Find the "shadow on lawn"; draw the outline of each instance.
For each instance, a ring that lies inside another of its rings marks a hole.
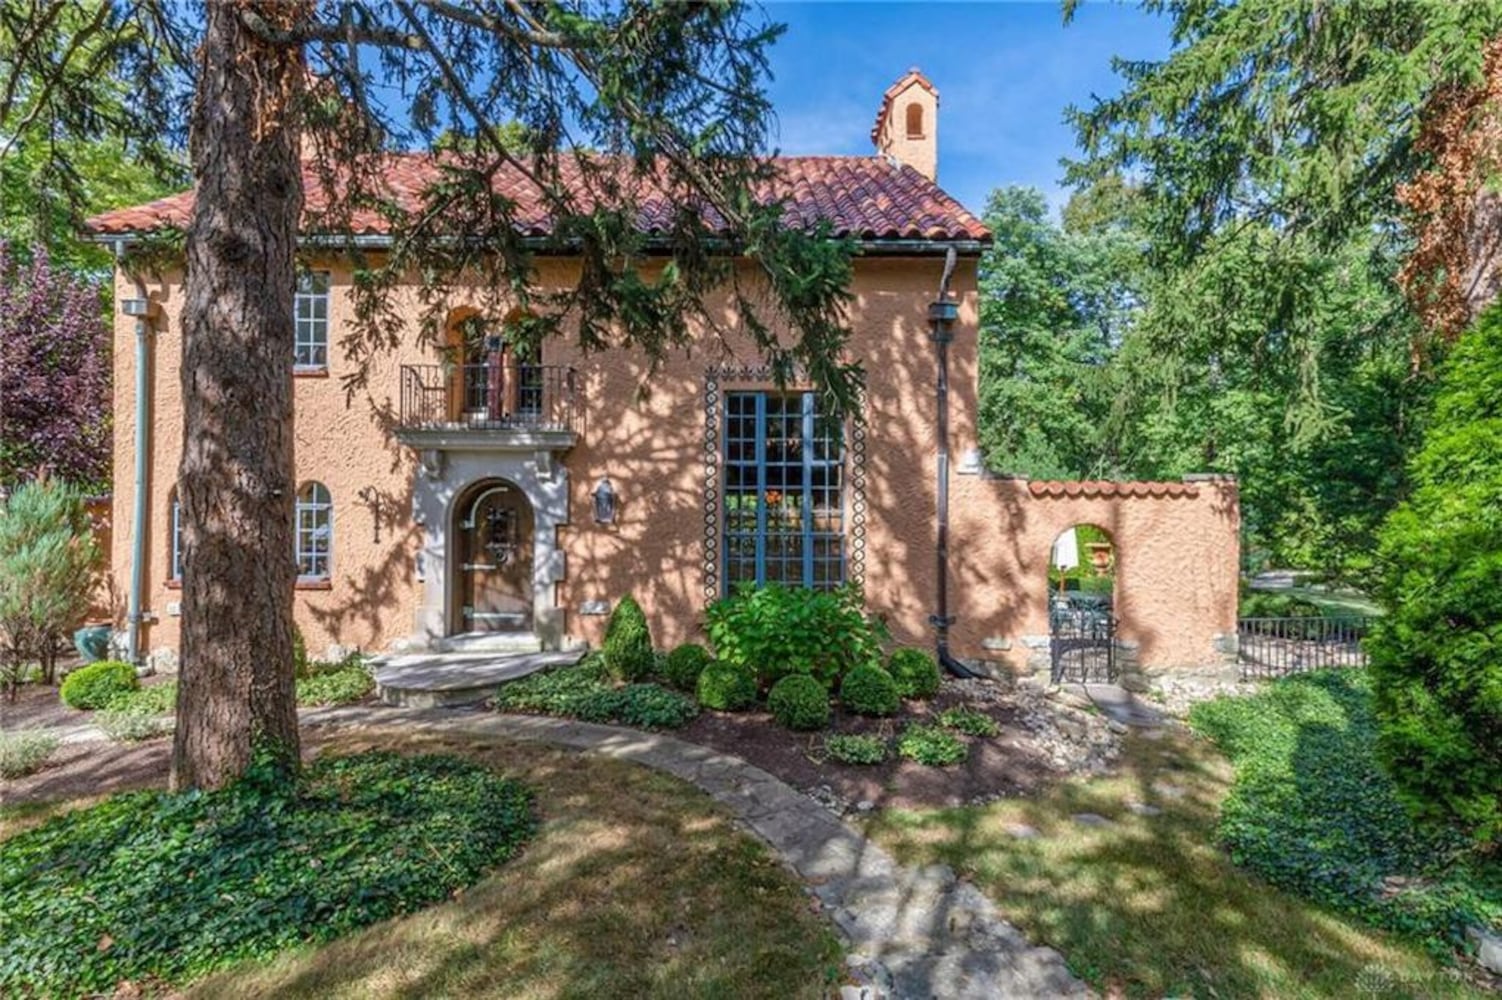
[[[1274,888],[1236,867],[1216,845],[1216,820],[1231,778],[1230,767],[1204,742],[1186,733],[1165,730],[1161,739],[1129,733],[1119,776],[1060,785],[1036,799],[922,813],[896,813],[876,819],[872,832],[905,861],[941,860],[973,878],[1032,939],[1059,948],[1076,974],[1113,993],[1130,996],[1350,996],[1365,988],[1380,996],[1449,997],[1474,995],[1416,946],[1395,941]],[[1073,818],[1089,812],[1107,819],[1106,825],[1086,825]],[[1143,806],[1162,812],[1141,816]]]
[[[784,868],[695,791],[677,781],[630,765],[536,747],[416,738],[401,740],[403,751],[459,753],[505,770],[536,790],[542,828],[518,858],[446,904],[388,922],[313,950],[282,957],[267,966],[226,971],[196,986],[192,995],[362,996],[511,995],[627,996],[712,995],[747,997],[819,996],[839,955],[835,941]],[[340,752],[363,749],[360,739],[338,738],[329,747]]]

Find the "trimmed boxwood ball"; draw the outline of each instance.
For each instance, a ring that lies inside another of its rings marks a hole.
[[[712,661],[712,657],[703,646],[693,643],[685,643],[675,648],[669,653],[663,666],[663,674],[668,683],[679,690],[691,692],[696,689],[699,676],[705,667]]]
[[[69,674],[62,683],[60,690],[60,698],[71,707],[84,710],[95,710],[107,707],[115,698],[130,693],[140,686],[134,665],[118,661],[101,661],[81,668]]]
[[[940,675],[937,663],[933,656],[922,650],[911,648],[899,648],[888,657],[887,669],[896,683],[900,695],[905,698],[926,699],[937,693],[940,685]]]
[[[639,605],[631,595],[625,595],[612,612],[602,647],[603,659],[608,672],[615,680],[629,682],[644,681],[650,677],[656,666],[656,659],[646,618]]]
[[[753,674],[744,668],[714,660],[700,673],[696,690],[698,700],[704,707],[721,711],[735,711],[751,707],[757,701],[757,686]]]
[[[860,715],[875,716],[889,716],[896,713],[900,705],[900,697],[896,681],[883,669],[873,665],[861,665],[847,673],[841,687],[841,700],[846,709]]]
[[[780,724],[795,730],[815,730],[824,728],[829,722],[830,712],[827,692],[819,682],[809,675],[797,674],[784,677],[773,686],[768,695],[767,703],[769,711]]]

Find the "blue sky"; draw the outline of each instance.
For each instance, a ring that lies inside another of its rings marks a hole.
[[[770,53],[774,78],[770,91],[780,124],[780,150],[790,154],[870,154],[869,132],[883,91],[909,68],[917,65],[939,88],[939,183],[973,211],[980,213],[992,188],[1022,183],[1042,189],[1057,210],[1068,195],[1060,186],[1060,158],[1075,154],[1073,133],[1061,120],[1067,105],[1089,106],[1092,96],[1118,93],[1120,82],[1110,68],[1113,54],[1132,59],[1162,58],[1168,51],[1168,23],[1124,4],[1084,3],[1069,27],[1063,26],[1058,2],[1004,3],[800,3],[766,2],[766,13],[789,28]]]

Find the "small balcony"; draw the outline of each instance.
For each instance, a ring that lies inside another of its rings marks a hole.
[[[461,447],[563,450],[574,445],[579,433],[580,408],[577,390],[578,376],[572,367],[501,362],[458,365],[403,365],[401,372],[398,438],[421,449]]]

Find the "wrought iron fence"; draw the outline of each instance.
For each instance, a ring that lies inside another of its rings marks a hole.
[[[1050,612],[1050,650],[1051,678],[1053,683],[1114,683],[1117,678],[1116,637],[1117,621],[1104,606],[1092,604],[1063,603],[1054,605]]]
[[[1364,667],[1367,663],[1367,655],[1362,645],[1373,619],[1369,617],[1353,616],[1334,618],[1308,616],[1279,618],[1241,618],[1238,623],[1238,653],[1243,679],[1273,678],[1306,671],[1330,667]]]
[[[577,374],[572,367],[499,363],[464,365],[406,365],[401,368],[400,407],[401,427],[409,429],[432,428],[491,430],[517,429],[578,430]]]

